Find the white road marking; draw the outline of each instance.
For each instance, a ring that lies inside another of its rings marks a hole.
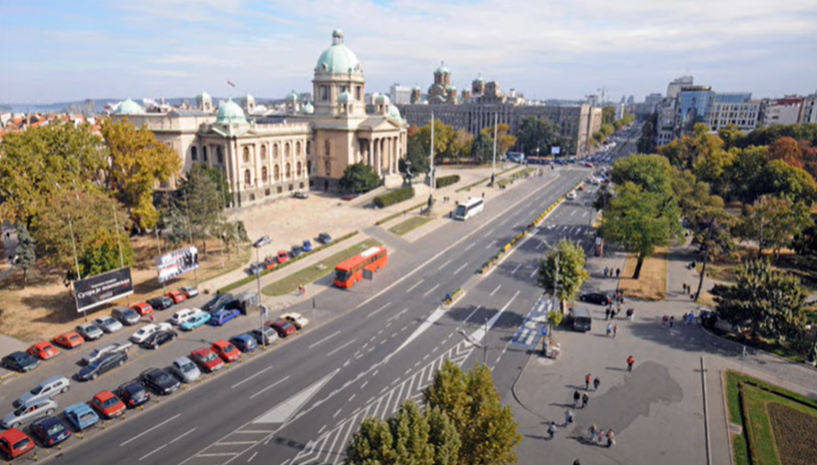
[[[544,242],[541,242],[537,245],[536,250],[540,250],[545,245]]]
[[[424,282],[424,278],[422,279],[421,279],[407,290],[406,293],[408,293],[415,289],[417,287]]]
[[[496,292],[502,287],[500,283],[490,294],[489,297],[493,297]]]
[[[453,259],[450,259],[444,263],[439,267],[438,266],[437,271],[440,271],[453,261]]]
[[[380,345],[382,345],[386,343],[387,341],[387,339],[384,339],[380,341]]]
[[[319,345],[336,336],[342,331],[338,330],[330,335],[308,346],[309,349]]]
[[[379,370],[375,370],[372,375],[372,377],[376,377],[377,373],[378,375]]]
[[[197,457],[230,457],[240,455],[237,453],[201,453],[194,456]]]
[[[385,328],[388,329],[393,323],[394,322],[388,322]]]
[[[512,275],[515,274],[522,265],[521,263],[517,265],[512,272]]]
[[[398,332],[395,332],[391,334],[390,338],[393,338],[397,336],[398,334]]]
[[[176,442],[186,436],[194,432],[197,428],[194,428],[184,433],[171,441],[167,444],[172,444]]]
[[[178,418],[182,414],[178,414],[166,420],[151,428],[150,428],[139,434],[120,444],[120,447],[128,444],[151,432],[156,429]]]
[[[326,424],[322,426],[318,432],[318,434],[321,434],[325,429],[328,425]]]
[[[145,455],[138,459],[141,461],[150,456],[163,449],[168,445],[166,444],[165,444]]]
[[[356,341],[356,338],[338,347],[332,351],[327,354],[327,356],[331,356],[341,350],[350,345]]]
[[[496,229],[496,227],[493,228],[487,232],[486,231],[485,236],[490,236]]]
[[[351,402],[354,398],[356,395],[357,394],[352,394],[348,401],[349,402]]]
[[[536,267],[534,267],[534,269],[531,274],[530,273],[529,279],[533,278],[538,272],[540,270]]]
[[[408,310],[408,308],[403,309],[403,310],[389,318],[387,321],[390,322],[395,319],[399,318],[399,316],[407,312]]]
[[[250,396],[249,399],[253,399],[258,396],[281,383],[285,381],[289,378],[289,375],[282,379],[263,389]]]
[[[248,463],[251,462],[258,453],[257,451],[253,453],[251,457],[247,460]]]
[[[331,373],[304,389],[297,394],[282,402],[252,422],[256,424],[262,423],[284,423],[289,420],[292,415],[312,398],[326,384],[341,370],[337,369]],[[281,381],[290,377],[288,376]]]
[[[500,225],[498,226],[501,226],[507,223],[510,219],[511,218],[507,218],[498,224]]]
[[[579,246],[580,248],[582,241],[582,240],[578,240],[577,242],[577,246]]]
[[[439,283],[433,287],[423,294],[424,297],[426,297],[435,290],[439,287],[440,287],[440,285]]]
[[[368,314],[368,317],[370,317],[378,313],[389,306],[393,302],[389,302],[384,305],[376,310]]]
[[[464,249],[466,251],[470,250],[472,248],[477,244],[475,243],[473,243],[471,244]]]
[[[495,247],[494,245],[494,241],[491,242],[486,245],[486,250],[489,250]]]
[[[364,387],[368,384],[368,380],[366,381],[361,385],[361,389],[366,388]]]
[[[465,263],[455,270],[453,274],[455,275],[468,265],[467,261],[466,263]]]
[[[351,359],[347,359],[344,363],[343,366],[344,368],[348,366],[351,362]]]
[[[255,444],[258,442],[256,441],[235,441],[231,442],[221,442],[213,444],[216,446],[223,446],[242,445]]]
[[[273,366],[268,366],[270,367],[265,368],[237,383],[231,386],[231,390],[242,384],[256,377],[273,368]]]
[[[587,217],[589,214],[589,212],[585,210],[582,215],[582,217]]]
[[[575,210],[572,210],[569,216],[572,216],[570,217],[574,216],[577,211],[578,210],[573,209]]]

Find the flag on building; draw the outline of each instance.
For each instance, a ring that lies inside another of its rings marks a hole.
[[[233,82],[228,80],[227,83],[230,87],[236,87],[236,86]]]

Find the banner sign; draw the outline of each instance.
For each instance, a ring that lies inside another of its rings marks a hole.
[[[94,307],[119,299],[128,295],[133,294],[133,284],[130,267],[126,267],[80,280],[74,282],[74,293],[78,312],[83,312]]]
[[[559,155],[560,153],[560,147],[556,146],[555,147],[551,147],[551,155]]]
[[[181,275],[199,268],[199,258],[196,246],[190,246],[185,248],[174,251],[157,258],[156,260],[159,282],[162,283],[166,282]]]

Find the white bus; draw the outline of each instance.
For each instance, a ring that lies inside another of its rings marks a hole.
[[[469,198],[468,201],[463,204],[458,205],[454,213],[454,218],[460,220],[466,220],[482,212],[484,205],[484,201],[480,198]]]

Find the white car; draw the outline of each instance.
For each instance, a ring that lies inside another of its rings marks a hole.
[[[577,197],[577,195],[575,191],[570,191],[566,196],[567,199],[570,200],[575,200]]]
[[[156,324],[149,324],[144,326],[131,336],[130,339],[133,343],[139,344],[145,341],[149,336],[158,331],[163,330],[171,330],[172,327],[169,323],[164,322]]]
[[[84,357],[82,358],[86,365],[94,362],[106,355],[112,353],[124,351],[128,351],[132,345],[131,343],[127,342],[122,342],[120,343],[115,343],[100,347],[96,349]]]
[[[171,323],[175,325],[181,325],[187,321],[196,314],[202,312],[202,310],[195,308],[191,309],[185,309],[178,311],[174,314],[170,320]]]
[[[281,315],[281,318],[286,320],[292,322],[298,330],[302,329],[304,327],[309,324],[309,320],[298,313],[292,312]]]

